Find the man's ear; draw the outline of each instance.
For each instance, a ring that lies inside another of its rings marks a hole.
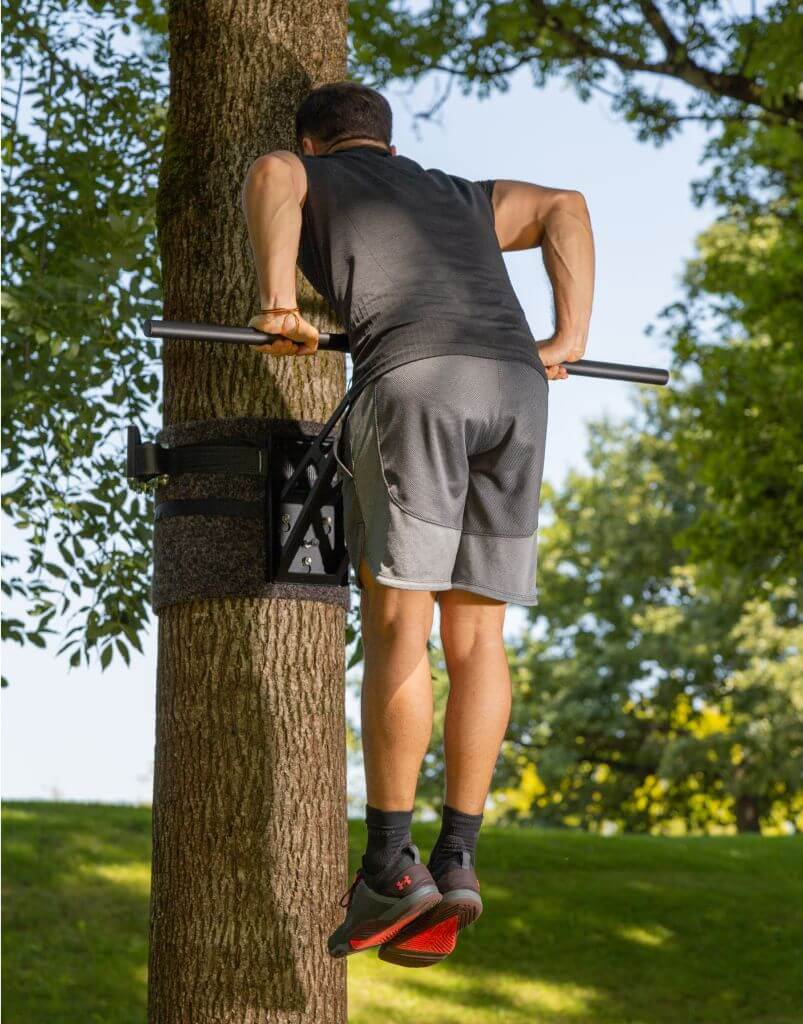
[[[397,154],[397,150],[395,145],[391,145],[390,147],[390,151],[391,155],[395,157]]]
[[[300,149],[304,155],[316,155],[315,145],[312,139],[308,136],[302,136]]]

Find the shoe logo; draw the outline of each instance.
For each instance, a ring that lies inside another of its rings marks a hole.
[[[411,884],[412,881],[409,875],[405,874],[405,876],[397,881],[396,881],[395,885],[398,890],[401,891]]]

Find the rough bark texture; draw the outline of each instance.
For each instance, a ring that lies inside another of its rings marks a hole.
[[[343,609],[332,604],[274,599],[218,598],[170,605],[160,615],[153,832],[149,1017],[151,1024],[343,1023],[346,1019],[345,964],[329,959],[324,941],[342,914],[336,899],[348,885],[346,863]],[[244,324],[257,308],[257,293],[240,201],[242,183],[251,160],[271,148],[293,146],[292,117],[297,102],[313,84],[345,77],[346,0],[237,0],[174,0],[168,5],[170,42],[170,108],[157,211],[164,280],[164,318]],[[242,349],[191,342],[165,343],[165,425],[241,417],[324,420],[343,391],[343,357],[326,353],[311,359],[274,359]],[[303,296],[309,317],[328,327],[326,310],[307,291]]]

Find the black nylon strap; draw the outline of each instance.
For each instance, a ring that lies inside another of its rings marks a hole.
[[[168,449],[167,468],[166,472],[172,476],[184,473],[218,473],[266,476],[268,464],[267,450],[249,446],[204,445],[202,446],[187,446]]]
[[[266,476],[268,463],[266,449],[249,446],[221,445],[209,445],[205,444],[164,449],[159,454],[160,472],[172,476],[188,473],[201,473]]]
[[[154,521],[180,516],[225,516],[241,518],[263,518],[265,510],[264,503],[259,501],[248,501],[236,499],[216,498],[206,498],[202,499],[181,499],[163,502],[156,506],[154,514]]]

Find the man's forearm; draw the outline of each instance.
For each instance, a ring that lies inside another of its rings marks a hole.
[[[553,290],[555,315],[555,335],[575,341],[578,347],[585,348],[588,332],[593,299],[595,263],[593,234],[585,201],[579,193],[569,192],[555,199],[544,219],[544,229],[541,243],[545,268]]]
[[[302,215],[291,168],[279,157],[266,157],[255,163],[249,171],[243,188],[242,201],[248,228],[258,282],[261,308],[291,307],[296,305],[296,267],[302,220]]]

